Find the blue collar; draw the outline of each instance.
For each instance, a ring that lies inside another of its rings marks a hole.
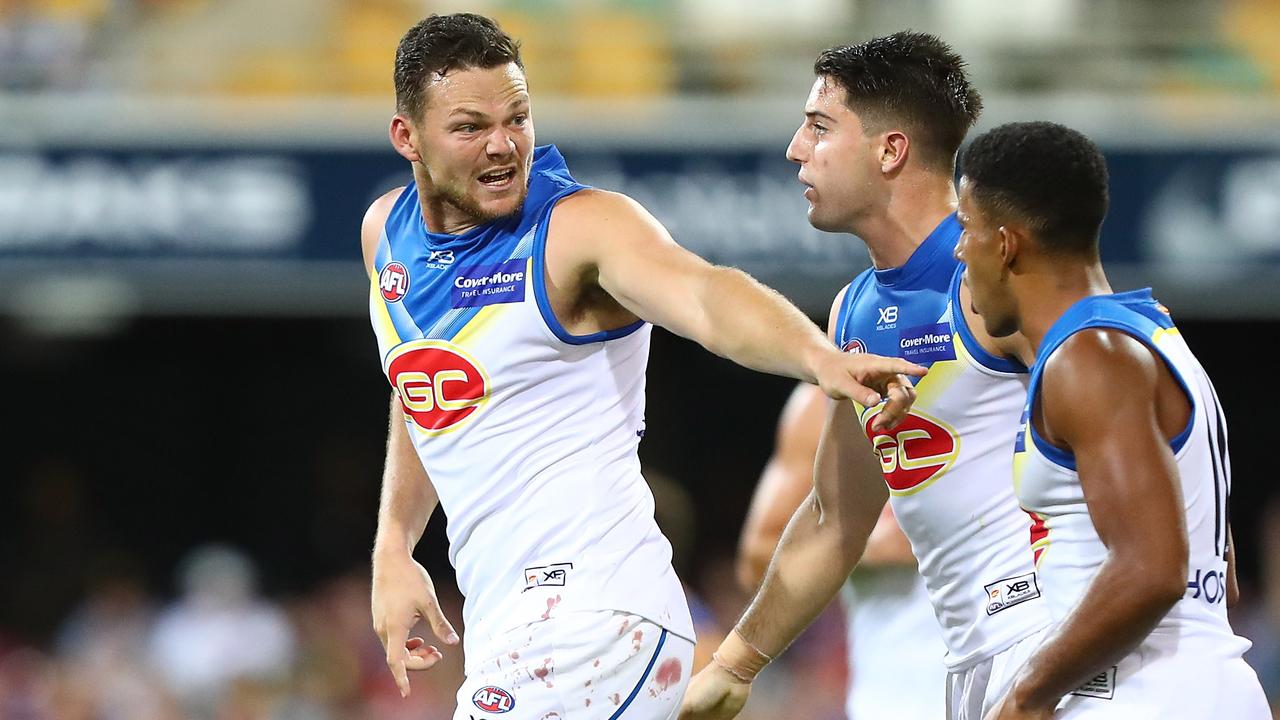
[[[929,235],[913,252],[905,264],[895,268],[875,269],[873,274],[878,285],[890,287],[912,281],[921,273],[928,271],[932,266],[935,258],[939,252],[954,253],[954,248],[962,231],[959,222],[954,213],[944,218]]]

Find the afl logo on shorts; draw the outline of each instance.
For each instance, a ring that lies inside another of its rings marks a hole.
[[[913,410],[897,427],[890,430],[872,430],[871,423],[880,410],[873,407],[862,419],[864,429],[880,461],[887,485],[893,495],[909,495],[921,490],[946,472],[958,456],[960,440],[956,432],[941,421]]]
[[[498,714],[507,713],[515,707],[515,699],[510,693],[503,689],[495,686],[486,686],[477,691],[473,696],[472,700],[474,705],[483,711]]]
[[[379,276],[379,287],[382,297],[389,302],[397,302],[403,299],[409,288],[410,278],[407,268],[401,263],[397,261],[391,261],[383,268]]]
[[[396,389],[404,409],[418,427],[429,434],[440,434],[454,429],[480,410],[489,397],[490,379],[477,362],[458,347],[442,340],[420,340],[404,344],[392,352],[386,370],[387,377]]]
[[[848,353],[865,353],[867,350],[865,343],[859,338],[855,337],[846,342],[842,347],[842,351]]]

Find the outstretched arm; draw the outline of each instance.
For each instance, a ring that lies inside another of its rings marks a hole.
[[[590,190],[574,194],[557,204],[551,221],[548,257],[571,278],[585,277],[585,282],[599,286],[630,313],[698,342],[713,352],[750,368],[818,384],[828,395],[874,405],[886,394],[891,402],[883,423],[887,425],[904,415],[911,401],[893,387],[906,381],[901,375],[924,375],[924,368],[900,359],[840,353],[812,322],[778,293],[762,285],[740,270],[711,264],[676,244],[658,221],[631,199],[614,193]]]
[[[1002,706],[991,713],[993,718],[1050,718],[1059,699],[1132,651],[1185,593],[1189,551],[1183,502],[1173,453],[1157,418],[1158,392],[1162,372],[1166,383],[1174,382],[1161,362],[1139,341],[1119,331],[1085,330],[1068,339],[1047,363],[1039,402],[1045,438],[1070,448],[1074,455],[1089,514],[1109,554],[1080,601],[1022,669]]]

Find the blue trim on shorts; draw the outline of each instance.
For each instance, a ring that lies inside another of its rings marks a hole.
[[[661,633],[660,638],[654,653],[647,666],[642,676],[637,684],[622,704],[608,720],[617,720],[636,697],[651,671],[659,655],[669,632],[664,628]]]

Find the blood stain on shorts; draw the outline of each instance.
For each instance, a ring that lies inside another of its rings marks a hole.
[[[619,693],[615,693],[609,697],[615,705],[621,705],[621,697]]]
[[[542,616],[542,620],[549,620],[553,609],[557,604],[561,602],[562,596],[558,595],[554,598],[547,598],[547,610]]]
[[[658,688],[658,692],[664,691],[673,685],[679,683],[682,677],[682,662],[677,658],[670,658],[662,663],[658,668],[656,672],[654,681]]]
[[[639,652],[643,639],[643,630],[638,630],[634,632],[632,639],[633,643],[633,652]]]
[[[552,658],[545,658],[542,666],[537,668],[533,669],[532,673],[537,679],[546,683],[546,687],[551,688],[554,684],[547,680],[553,668],[553,662]]]
[[[621,637],[629,628],[631,623],[629,619],[623,621],[618,632],[618,637]]]

